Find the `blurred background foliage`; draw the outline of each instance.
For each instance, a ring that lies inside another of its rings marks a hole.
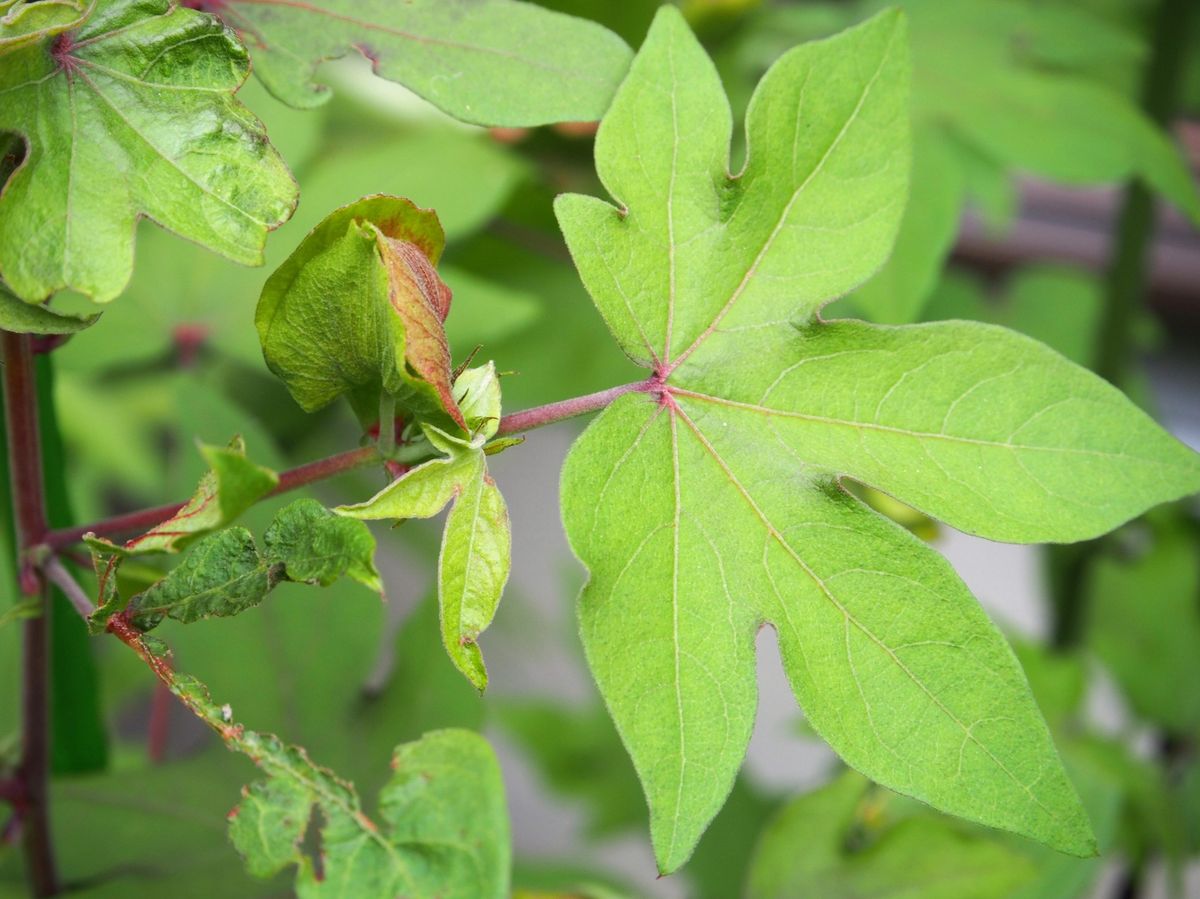
[[[279,732],[374,796],[394,744],[447,725],[483,729],[500,744],[513,807],[518,895],[982,899],[1200,895],[1200,608],[1200,544],[1194,503],[1161,509],[1093,545],[1044,551],[1043,626],[1012,633],[1016,649],[1096,827],[1104,855],[1084,862],[940,815],[868,783],[819,752],[797,753],[807,793],[759,782],[749,768],[683,874],[657,883],[645,846],[646,810],[635,775],[598,697],[588,688],[570,612],[579,576],[557,534],[516,564],[555,572],[557,613],[547,620],[515,580],[486,648],[543,674],[495,684],[481,700],[447,661],[437,638],[436,609],[424,592],[435,532],[416,522],[379,535],[390,604],[350,584],[312,592],[283,584],[277,598],[235,619],[169,629],[177,659],[256,728]],[[1194,446],[1200,434],[1200,246],[1195,168],[1200,156],[1200,13],[1186,0],[910,0],[915,154],[911,198],[894,257],[872,281],[825,311],[891,324],[956,317],[999,323],[1031,335],[1113,379]],[[45,424],[48,451],[64,461],[66,477],[54,486],[51,512],[60,526],[186,496],[204,467],[194,441],[222,444],[240,432],[254,461],[279,469],[357,444],[360,435],[345,408],[304,415],[264,367],[251,319],[262,282],[324,214],[367,193],[399,194],[438,211],[449,241],[441,272],[455,294],[447,327],[458,362],[476,346],[502,370],[508,411],[600,389],[633,377],[576,277],[550,210],[553,195],[568,190],[598,193],[587,124],[492,132],[455,123],[354,59],[324,65],[335,99],[314,111],[287,109],[252,80],[238,94],[262,120],[302,187],[296,216],[268,239],[265,268],[244,269],[142,222],[133,281],[100,322],[41,359],[58,414]],[[224,817],[251,772],[156,688],[139,661],[112,641],[88,641],[73,614],[54,618],[55,826],[64,873],[78,896],[286,896],[286,881],[251,882],[225,837]],[[715,57],[739,117],[759,76],[785,49],[860,21],[882,4],[683,0],[681,6]],[[657,5],[653,0],[555,0],[544,5],[597,20],[638,46]],[[18,607],[0,606],[0,757],[14,750]],[[509,475],[524,463],[541,492],[521,501],[556,512],[554,443],[546,453],[506,453]],[[927,539],[943,540],[935,524],[878,493],[864,498]],[[360,472],[320,487],[328,499],[369,495],[376,478]],[[19,852],[0,847],[0,896],[22,895]],[[537,828],[569,826],[569,851],[545,851]],[[256,532],[279,505],[268,501],[245,516]],[[1156,217],[1130,217],[1139,197],[1158,200]],[[784,746],[816,743],[796,719]],[[11,547],[4,547],[0,577],[13,584]],[[124,578],[159,576],[129,563]],[[734,170],[746,150],[735,128]],[[1018,588],[995,582],[992,596]]]

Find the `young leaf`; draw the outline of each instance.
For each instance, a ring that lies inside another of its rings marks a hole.
[[[824,899],[856,899],[867,895],[881,899],[1006,899],[1032,878],[1035,869],[1020,853],[982,834],[966,832],[933,814],[918,814],[890,822],[886,794],[872,798],[868,781],[849,771],[822,788],[793,800],[764,831],[752,862],[746,894],[751,899],[781,899],[802,895],[820,896]]]
[[[442,325],[449,310],[451,295],[434,270],[446,242],[436,214],[397,197],[368,197],[333,212],[318,225],[265,283],[255,318],[265,360],[304,409],[314,412],[345,394],[361,421],[367,424],[378,421],[381,394],[397,396],[401,408],[455,432],[466,427],[451,392],[450,353]]]
[[[488,676],[476,640],[493,618],[509,574],[511,553],[511,532],[505,501],[487,471],[485,445],[497,430],[500,414],[500,391],[493,363],[463,372],[456,381],[453,389],[471,431],[470,441],[453,438],[428,425],[425,431],[432,444],[445,454],[422,464],[401,476],[366,502],[334,509],[338,514],[367,520],[425,518],[438,514],[447,504],[453,503],[446,520],[439,560],[439,597],[443,643],[453,662],[479,691],[485,689]]]
[[[484,0],[466,5],[450,5],[434,0],[411,2],[331,0],[318,4],[266,4],[243,0],[208,0],[200,5],[224,17],[247,41],[254,58],[254,72],[277,98],[296,107],[315,106],[328,100],[328,88],[312,83],[319,63],[354,49],[370,60],[377,75],[401,83],[458,119],[482,125],[528,126],[566,120],[596,120],[602,115],[630,59],[630,50],[621,39],[598,24],[511,0]]]
[[[301,498],[279,511],[264,535],[265,550],[261,554],[251,534],[245,528],[232,527],[202,539],[168,575],[125,603],[116,595],[114,562],[97,553],[97,568],[101,578],[101,602],[90,620],[94,631],[102,630],[113,613],[126,609],[139,629],[148,631],[167,617],[186,623],[210,617],[229,617],[259,604],[278,583],[285,580],[327,586],[345,575],[379,592],[382,586],[373,561],[374,541],[364,524],[335,516],[314,500]]]
[[[98,320],[100,314],[84,315],[75,315],[56,312],[44,305],[27,303],[22,301],[0,286],[0,328],[12,332],[45,335],[76,333],[89,327]]]
[[[907,172],[905,20],[892,11],[827,41],[801,46],[782,57],[760,83],[748,110],[748,163],[736,180],[725,175],[728,110],[711,64],[676,11],[663,8],[596,138],[598,171],[623,210],[585,196],[559,198],[558,218],[585,283],[625,352],[656,372],[657,389],[624,395],[604,411],[572,449],[563,473],[562,501],[568,537],[592,576],[581,599],[581,625],[589,663],[644,783],[659,866],[667,872],[682,864],[730,788],[749,739],[755,704],[754,635],[765,620],[778,630],[785,671],[810,723],[848,763],[879,782],[954,814],[1028,835],[1070,853],[1094,852],[1092,833],[1011,650],[943,558],[839,489],[838,478],[849,476],[964,530],[1007,541],[1090,538],[1157,503],[1200,488],[1200,462],[1111,387],[1032,340],[989,326],[956,322],[894,329],[818,319],[818,307],[866,278],[888,253],[899,219]]]
[[[259,263],[266,233],[286,220],[295,204],[297,187],[259,123],[232,95],[248,74],[248,62],[242,45],[212,17],[159,0],[103,0],[83,24],[52,39],[7,53],[0,75],[0,129],[22,135],[27,155],[0,195],[0,273],[20,299],[36,303],[64,286],[106,303],[121,292],[131,275],[135,221],[144,215],[171,231],[247,265]]]
[[[238,435],[225,449],[199,443],[199,449],[210,470],[202,477],[194,494],[177,513],[140,536],[118,546],[102,538],[84,537],[93,549],[122,556],[161,552],[176,553],[202,536],[225,527],[278,485],[278,476],[274,471],[256,464],[247,459],[244,440]]]
[[[380,794],[379,824],[367,817],[352,785],[311,761],[303,749],[282,743],[276,736],[250,731],[233,722],[230,707],[216,707],[202,683],[185,675],[169,677],[170,690],[188,707],[219,734],[231,750],[249,756],[267,776],[244,789],[242,803],[230,813],[229,834],[251,873],[266,878],[291,865],[297,865],[296,892],[303,899],[331,896],[440,896],[452,899],[507,896],[510,873],[510,835],[499,766],[490,747],[480,735],[464,730],[433,731],[414,743],[397,746],[392,762],[394,774]],[[303,848],[317,810],[321,865],[317,870]]]

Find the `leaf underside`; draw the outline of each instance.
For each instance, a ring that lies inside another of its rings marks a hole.
[[[325,0],[321,3],[263,3],[250,0],[221,0],[207,4],[241,34],[253,55],[255,73],[275,96],[294,107],[310,107],[328,100],[328,89],[313,82],[319,62],[356,50],[371,61],[375,74],[402,84],[460,120],[485,125],[527,126],[566,120],[596,120],[602,115],[630,60],[630,51],[621,39],[598,24],[512,0],[478,0],[472,3],[449,3],[444,0],[366,0]]]
[[[1022,833],[1076,855],[1095,851],[1091,829],[1009,647],[941,555],[844,492],[838,479],[849,476],[963,530],[1016,542],[1093,537],[1157,503],[1200,487],[1198,461],[1111,387],[1034,341],[990,325],[948,323],[896,328],[819,320],[818,308],[868,278],[888,254],[902,210],[908,166],[905,19],[887,12],[830,40],[801,46],[782,57],[761,81],[747,114],[748,162],[736,179],[727,174],[730,114],[714,69],[676,11],[662,10],[597,135],[597,169],[621,209],[589,197],[561,196],[555,209],[582,279],[623,349],[657,376],[658,389],[623,396],[596,419],[572,449],[563,474],[562,504],[568,537],[591,574],[579,610],[590,666],[643,781],[660,870],[681,866],[730,789],[750,737],[756,700],[754,638],[764,621],[775,626],[790,683],[811,724],[848,763],[879,782],[960,816]]]
[[[121,292],[132,274],[135,221],[147,216],[168,230],[244,264],[258,264],[267,232],[287,219],[296,203],[297,186],[257,120],[232,96],[250,71],[245,51],[228,30],[210,16],[169,4],[167,0],[99,0],[93,13],[79,27],[5,55],[0,74],[0,129],[23,136],[26,156],[0,195],[0,273],[14,293],[27,302],[39,302],[60,288],[72,288],[105,303]]]

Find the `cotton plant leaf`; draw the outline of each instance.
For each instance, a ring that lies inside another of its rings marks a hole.
[[[96,6],[96,0],[41,0],[37,3],[26,0],[4,0],[0,5],[0,55],[53,36],[80,25]]]
[[[886,794],[872,794],[869,782],[853,772],[846,772],[825,786],[792,800],[764,830],[752,862],[746,892],[748,899],[783,899],[800,895],[844,899],[868,896],[883,899],[1006,899],[1034,877],[1033,865],[1017,851],[982,833],[969,831],[928,812],[892,820]]]
[[[89,535],[84,538],[93,549],[122,556],[156,553],[177,553],[202,536],[226,526],[279,485],[278,475],[272,470],[256,464],[247,458],[244,440],[239,435],[226,447],[216,447],[200,443],[198,448],[209,469],[202,477],[194,493],[178,512],[145,533],[120,545]]]
[[[246,42],[253,57],[255,73],[275,96],[292,106],[311,107],[329,100],[328,88],[314,82],[320,62],[356,50],[370,60],[377,76],[401,83],[457,119],[481,125],[529,126],[567,120],[596,120],[603,113],[629,63],[630,50],[622,40],[599,24],[512,0],[485,0],[468,4],[448,4],[434,0],[410,2],[329,0],[321,4],[263,4],[245,0],[210,0],[200,5],[221,16]]]
[[[101,598],[96,612],[88,620],[94,633],[105,630],[113,614],[124,613],[142,632],[154,628],[167,617],[187,624],[210,617],[231,617],[259,604],[280,582],[289,581],[328,586],[345,575],[379,593],[383,588],[373,561],[375,541],[363,523],[336,516],[312,499],[300,499],[281,509],[265,532],[261,552],[252,534],[243,527],[231,527],[201,539],[175,569],[144,591],[124,600],[116,590],[116,566],[122,558],[96,554],[96,564],[101,580]]]
[[[488,442],[498,429],[500,414],[500,389],[493,363],[484,366],[465,370],[454,382],[454,396],[471,434],[469,439],[455,438],[427,425],[424,432],[435,448],[444,453],[406,472],[366,502],[335,508],[337,514],[366,520],[424,518],[433,517],[449,504],[438,564],[438,590],[443,644],[456,666],[480,692],[487,687],[487,672],[477,640],[493,619],[511,568],[511,529],[505,500],[487,470],[486,457]]]
[[[235,722],[229,706],[216,706],[203,684],[188,675],[164,674],[171,691],[195,714],[219,734],[230,750],[249,756],[266,776],[244,788],[241,803],[230,813],[229,835],[251,874],[267,878],[294,864],[297,868],[295,888],[299,897],[429,895],[466,899],[507,896],[509,887],[511,842],[503,784],[497,759],[483,737],[470,731],[451,729],[426,733],[420,740],[396,747],[392,763],[394,773],[380,793],[377,820],[368,817],[352,785],[313,762],[302,748],[288,745],[273,735],[252,731]],[[320,868],[304,849],[314,811],[319,813]]]
[[[452,395],[450,353],[443,326],[451,305],[451,293],[434,270],[446,241],[436,214],[400,198],[373,195],[341,208],[327,216],[266,281],[254,318],[267,364],[306,411],[316,411],[344,394],[363,424],[378,422],[381,396],[394,395],[401,416],[416,415],[460,435],[466,426]]]
[[[74,314],[57,312],[44,305],[27,303],[22,301],[0,286],[0,328],[11,332],[42,335],[73,334],[86,329],[99,320],[99,314]]]
[[[562,505],[568,538],[591,575],[580,602],[581,629],[590,667],[643,782],[660,870],[681,866],[730,789],[750,737],[756,699],[754,637],[763,621],[775,625],[790,683],[811,725],[851,766],[888,787],[965,818],[1032,837],[1071,854],[1094,853],[1092,832],[1011,650],[942,556],[841,490],[838,479],[850,477],[962,530],[1011,541],[1074,540],[1095,536],[1154,505],[1200,488],[1200,462],[1113,388],[1032,340],[992,326],[957,322],[893,328],[817,318],[818,307],[865,280],[886,256],[898,227],[907,171],[905,19],[893,12],[783,56],[760,83],[747,113],[748,162],[738,179],[726,176],[728,112],[713,68],[675,10],[661,10],[597,136],[597,169],[621,209],[592,198],[566,196],[556,203],[559,221],[585,284],[624,351],[653,372],[648,388],[621,396],[596,419],[572,449],[563,472]]]
[[[232,96],[249,72],[247,54],[232,34],[213,17],[160,0],[98,0],[95,11],[78,28],[7,54],[0,76],[0,129],[22,135],[27,154],[0,194],[0,274],[20,300],[39,302],[60,288],[71,288],[104,303],[121,293],[132,272],[135,223],[147,216],[168,230],[244,264],[259,264],[267,232],[287,219],[296,203],[297,186],[257,120]]]

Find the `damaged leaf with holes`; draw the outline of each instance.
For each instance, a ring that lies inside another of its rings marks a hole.
[[[229,814],[229,835],[251,874],[268,878],[291,866],[296,866],[295,891],[301,899],[341,896],[438,896],[447,899],[498,899],[509,894],[511,842],[503,783],[498,762],[483,736],[461,729],[432,730],[415,742],[397,745],[392,760],[393,775],[381,790],[376,816],[368,817],[352,784],[313,762],[303,748],[286,744],[274,735],[252,731],[235,722],[231,708],[214,704],[205,686],[190,676],[173,675],[169,689],[220,736],[230,750],[248,756],[266,776],[243,789],[241,803]]]
[[[335,511],[341,515],[366,520],[424,518],[433,517],[449,504],[438,565],[438,590],[443,643],[454,664],[480,692],[487,687],[487,671],[476,639],[492,621],[509,575],[511,560],[511,529],[505,500],[487,470],[486,455],[499,426],[501,403],[499,380],[492,362],[484,366],[465,370],[455,381],[454,394],[469,429],[469,438],[457,438],[431,425],[424,425],[425,436],[440,455],[411,469],[364,503],[338,507]]]
[[[435,270],[445,244],[444,233],[435,213],[398,197],[371,196],[341,208],[326,217],[265,283],[254,318],[267,364],[284,382],[298,404],[307,411],[316,411],[344,395],[365,427],[379,422],[381,400],[391,396],[401,417],[427,420],[459,438],[466,433],[466,423],[453,395],[450,349],[442,326],[450,310],[451,294]]]
[[[123,291],[132,273],[135,223],[145,216],[172,232],[244,264],[259,264],[267,232],[286,221],[296,204],[297,186],[257,120],[233,95],[250,72],[245,50],[228,30],[210,16],[160,0],[98,0],[90,15],[75,27],[4,54],[0,72],[0,130],[20,134],[25,146],[24,158],[0,194],[0,274],[15,296],[33,304],[66,287],[105,303]],[[25,6],[29,14],[51,2]]]
[[[595,419],[570,452],[563,475],[562,513],[572,547],[591,574],[580,601],[581,630],[589,664],[642,780],[659,869],[668,873],[683,864],[731,788],[750,738],[756,705],[755,636],[764,621],[775,627],[786,674],[809,723],[850,765],[882,784],[964,818],[1020,833],[1075,855],[1095,853],[1092,829],[1009,646],[941,555],[843,490],[841,479],[858,481],[960,530],[1014,543],[1094,538],[1149,507],[1200,489],[1200,462],[1116,390],[1039,343],[995,326],[957,322],[889,328],[818,318],[820,307],[866,280],[889,255],[903,211],[909,167],[907,60],[904,15],[890,10],[830,39],[784,53],[759,83],[747,112],[748,159],[736,178],[728,175],[731,114],[715,69],[677,11],[663,8],[596,136],[596,167],[614,203],[574,194],[558,198],[556,212],[581,278],[623,350],[652,373],[653,390],[624,394]]]

